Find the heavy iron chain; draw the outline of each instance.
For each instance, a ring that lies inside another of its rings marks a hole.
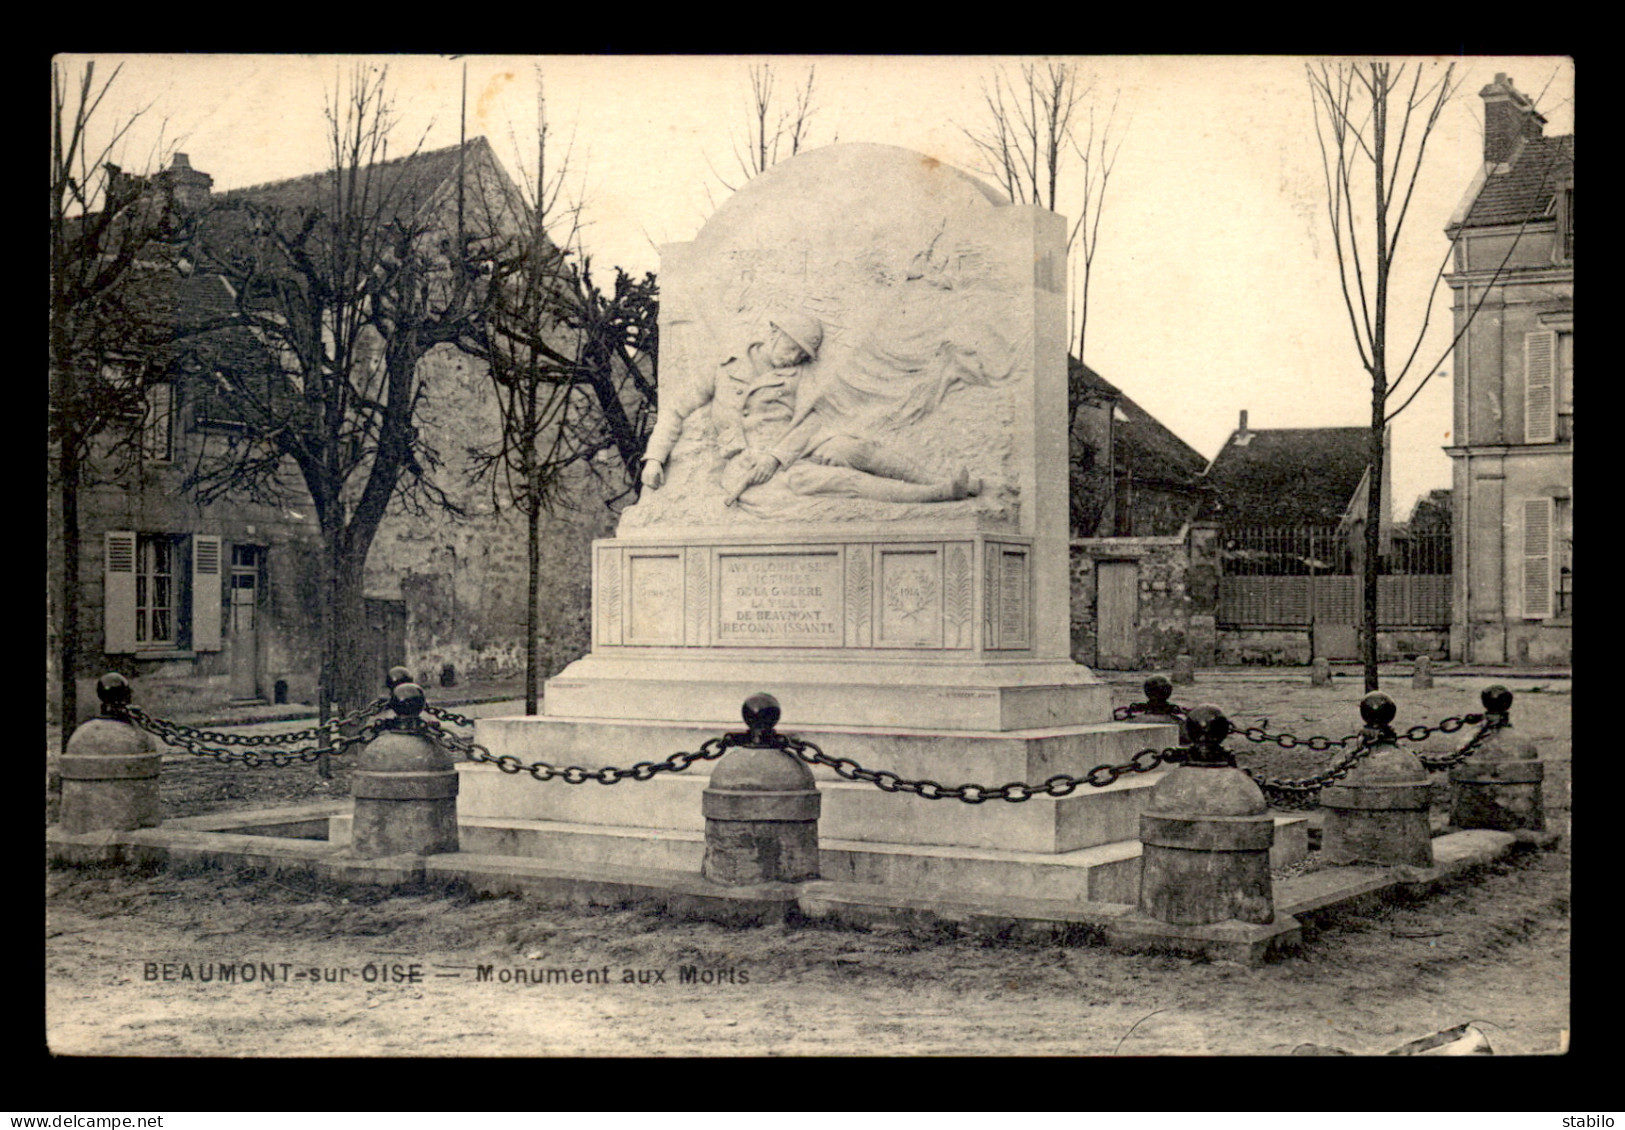
[[[707,740],[696,752],[679,751],[658,762],[644,761],[627,768],[608,766],[593,770],[573,765],[561,768],[544,761],[538,761],[527,764],[511,754],[494,755],[483,745],[448,733],[435,724],[421,723],[421,732],[439,742],[444,748],[460,754],[469,761],[494,764],[502,772],[510,774],[528,773],[538,781],[561,780],[569,784],[581,784],[591,781],[605,785],[613,785],[627,779],[647,781],[664,772],[681,772],[700,760],[715,760],[732,748],[746,744],[749,736],[742,733],[731,733]]]
[[[1269,778],[1251,768],[1242,770],[1265,792],[1297,804],[1309,799],[1307,794],[1316,793],[1326,785],[1347,775],[1357,763],[1374,749],[1379,737],[1374,733],[1363,733],[1355,736],[1360,743],[1326,769],[1312,776],[1297,778]]]
[[[1347,775],[1358,761],[1375,748],[1378,738],[1370,732],[1352,736],[1362,743],[1327,769],[1313,776],[1300,778],[1268,778],[1251,769],[1244,770],[1271,798],[1276,807],[1303,808],[1315,806],[1315,794],[1326,785]],[[1437,732],[1454,733],[1467,724],[1482,723],[1481,728],[1459,750],[1447,755],[1436,756],[1417,754],[1418,761],[1430,772],[1438,772],[1449,768],[1471,756],[1492,733],[1506,725],[1504,719],[1477,714],[1444,719],[1437,728],[1416,726],[1396,737],[1418,742]]]
[[[345,715],[331,719],[325,724],[296,731],[266,734],[232,734],[197,729],[150,716],[133,705],[126,705],[125,710],[130,720],[156,734],[153,726],[163,727],[165,740],[171,744],[184,745],[188,743],[251,747],[294,745],[304,742],[320,742],[326,737],[336,735],[339,729],[357,724],[387,708],[391,704],[388,696],[375,700]],[[189,742],[169,740],[184,735]]]
[[[1062,798],[1084,784],[1099,788],[1112,784],[1125,773],[1149,773],[1165,761],[1178,761],[1187,751],[1178,748],[1142,749],[1127,762],[1117,765],[1104,764],[1094,767],[1081,777],[1058,773],[1039,785],[1023,782],[1011,782],[997,787],[975,784],[967,784],[951,787],[929,779],[909,780],[889,771],[868,769],[852,759],[830,757],[815,744],[776,734],[776,744],[810,764],[822,765],[832,769],[843,779],[868,783],[886,792],[902,792],[930,799],[956,799],[969,804],[980,804],[991,799],[1019,803],[1040,795]]]
[[[337,731],[338,721],[330,723],[329,744],[295,750],[275,748],[263,753],[253,749],[226,749],[210,748],[204,743],[214,735],[150,716],[134,705],[126,705],[113,717],[120,717],[172,746],[183,749],[193,755],[210,757],[223,763],[239,762],[247,768],[286,767],[295,763],[314,764],[323,754],[342,755],[358,745],[365,745],[387,726],[386,720],[374,719],[364,723],[354,735],[347,736]],[[314,733],[321,735],[323,730],[317,729]]]
[[[1290,734],[1272,734],[1257,726],[1252,726],[1232,732],[1255,743],[1267,743],[1272,742],[1284,749],[1292,749],[1301,745],[1317,752],[1325,752],[1335,748],[1347,748],[1350,742],[1358,742],[1362,736],[1357,733],[1334,739],[1318,736],[1302,739]]]
[[[1272,734],[1257,725],[1233,732],[1255,743],[1274,743],[1284,749],[1292,749],[1301,745],[1317,752],[1326,752],[1333,748],[1347,748],[1349,743],[1360,741],[1361,734],[1355,733],[1336,740],[1319,736],[1303,739],[1290,734]],[[1485,714],[1473,713],[1462,716],[1454,716],[1444,719],[1435,727],[1417,725],[1393,736],[1395,741],[1422,742],[1437,733],[1455,733],[1466,725],[1484,722]]]
[[[1145,702],[1138,702],[1113,709],[1113,719],[1120,722],[1129,720],[1138,715],[1150,715],[1162,717],[1183,717],[1187,715],[1186,708],[1170,703],[1156,704]]]
[[[1479,715],[1468,715],[1462,722],[1481,720],[1482,724],[1479,730],[1468,739],[1459,750],[1449,754],[1436,756],[1417,753],[1418,759],[1429,772],[1436,772],[1448,769],[1471,756],[1490,735],[1508,725],[1505,716],[1495,715],[1486,717]]]
[[[461,727],[472,728],[475,724],[475,719],[441,708],[425,703],[422,711],[442,721]]]

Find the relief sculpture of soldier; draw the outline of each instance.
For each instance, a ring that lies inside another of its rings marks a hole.
[[[915,402],[920,398],[855,384],[837,374],[815,375],[812,366],[823,343],[824,327],[818,318],[801,312],[784,312],[769,320],[770,340],[756,341],[723,361],[707,379],[674,391],[670,401],[663,400],[644,457],[643,484],[656,491],[666,482],[665,468],[686,418],[710,403],[720,452],[726,462],[721,476],[725,501],[732,506],[746,490],[782,474],[785,485],[797,495],[821,495],[906,503],[957,501],[981,494],[983,483],[962,467],[952,478],[936,476],[886,445],[858,434],[852,424],[864,409],[884,408],[888,396]]]

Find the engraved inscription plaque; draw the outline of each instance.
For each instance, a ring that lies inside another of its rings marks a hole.
[[[717,644],[774,647],[840,647],[843,643],[843,566],[839,551],[803,552],[758,554],[718,553],[719,596],[715,638]]]

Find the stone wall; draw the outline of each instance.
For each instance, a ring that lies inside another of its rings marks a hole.
[[[459,678],[522,675],[525,663],[527,540],[525,521],[500,492],[494,500],[489,485],[472,482],[469,449],[489,442],[500,432],[500,418],[483,365],[445,346],[423,359],[428,400],[422,422],[445,464],[436,478],[466,516],[458,517],[439,510],[416,516],[397,509],[385,518],[367,561],[366,595],[404,601],[406,616],[406,665],[417,677],[437,686],[444,668],[451,664]],[[612,536],[615,514],[604,504],[601,486],[584,470],[573,473],[565,488],[570,502],[542,523],[540,576],[540,661],[544,678],[587,652],[590,646],[590,546],[593,538]]]
[[[1218,631],[1217,662],[1222,665],[1284,666],[1307,665],[1314,658],[1309,628],[1225,628]],[[1411,628],[1378,632],[1378,659],[1383,662],[1413,659],[1425,653],[1437,661],[1448,658],[1448,630],[1443,628],[1430,630]]]
[[[1074,539],[1071,545],[1071,631],[1073,660],[1091,666],[1099,665],[1097,564],[1102,561],[1134,561],[1138,575],[1138,605],[1135,629],[1136,669],[1159,669],[1171,666],[1177,654],[1191,654],[1199,666],[1215,663],[1214,609],[1217,597],[1216,530],[1198,523],[1177,537],[1155,537]]]

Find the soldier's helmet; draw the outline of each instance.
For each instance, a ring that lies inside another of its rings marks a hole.
[[[791,312],[775,316],[768,324],[781,331],[803,350],[811,359],[816,357],[823,338],[823,326],[817,317],[797,312]]]

